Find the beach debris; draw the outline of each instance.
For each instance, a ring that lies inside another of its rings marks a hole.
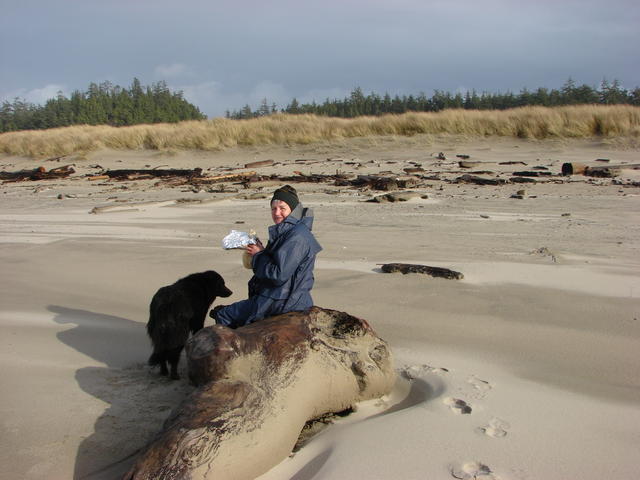
[[[456,178],[453,183],[468,183],[480,185],[502,185],[507,183],[507,180],[495,178],[491,179],[476,176],[468,174],[465,174]]]
[[[58,156],[45,159],[44,161],[47,162],[54,162],[52,161],[60,162],[62,159],[67,157],[69,155],[61,155],[63,156]]]
[[[202,177],[202,168],[186,169],[157,169],[127,169],[107,170],[96,174],[99,176],[104,176],[119,180],[136,180],[163,177]]]
[[[269,318],[234,330],[220,325],[205,327],[192,337],[186,345],[189,376],[197,389],[170,414],[161,433],[143,450],[124,478],[130,480],[168,478],[256,478],[289,456],[307,421],[334,412],[342,412],[361,401],[378,398],[390,392],[396,379],[391,352],[387,343],[378,337],[366,321],[339,311],[313,307],[309,311],[290,313]]]
[[[520,161],[503,161],[505,162],[500,162],[497,164],[502,165],[513,165],[520,164],[526,166],[527,164],[526,162]]]
[[[270,166],[274,164],[274,160],[264,160],[262,161],[257,161],[245,164],[243,168],[257,168],[266,166]]]
[[[532,255],[537,255],[545,257],[549,257],[553,263],[557,263],[557,258],[555,254],[546,247],[541,247],[539,248],[534,250],[529,253]]]
[[[417,192],[409,191],[406,192],[398,192],[381,195],[375,197],[366,201],[377,203],[386,203],[405,202],[415,198],[420,198],[425,199],[429,197]]]
[[[73,169],[74,164],[53,168],[47,171],[45,167],[40,167],[30,170],[23,170],[12,172],[0,171],[0,180],[7,182],[32,181],[56,179],[67,177],[75,172],[74,167]]]
[[[584,175],[592,177],[607,178],[612,178],[621,175],[622,167],[618,166],[607,166],[603,167],[589,167],[585,170]]]
[[[446,157],[444,153],[443,152],[439,152],[437,156],[436,155],[436,159],[441,160],[446,160]]]
[[[585,164],[573,162],[573,163],[566,162],[562,164],[561,169],[561,175],[566,176],[576,174],[583,174],[587,167]]]
[[[256,171],[251,171],[247,172],[243,172],[230,174],[226,174],[210,176],[194,177],[190,177],[187,179],[189,183],[197,185],[206,184],[217,183],[226,181],[230,182],[239,181],[243,181],[256,175]]]
[[[459,161],[458,163],[459,167],[464,168],[474,168],[480,165],[481,163],[482,162],[474,161]]]
[[[465,159],[469,159],[470,157],[470,155],[464,154],[456,154],[457,159],[458,158]]]
[[[534,178],[528,177],[516,177],[518,176],[510,178],[510,182],[513,183],[537,183],[537,182]]]
[[[552,174],[551,172],[545,171],[517,171],[512,173],[513,176],[528,177],[536,177],[551,176]]]
[[[449,279],[455,279],[459,280],[464,278],[464,274],[445,268],[416,264],[394,263],[390,263],[386,264],[381,264],[381,271],[384,273],[394,273],[399,272],[403,274],[414,273],[426,274],[435,277]]]
[[[601,166],[591,166],[579,163],[563,163],[561,169],[561,173],[565,176],[577,174],[582,174],[587,176],[609,178],[619,176],[624,169],[640,170],[640,164],[625,164]]]

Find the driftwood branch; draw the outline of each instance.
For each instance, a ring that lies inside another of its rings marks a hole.
[[[24,170],[13,172],[8,172],[4,171],[0,172],[0,180],[4,180],[6,182],[10,182],[25,181],[29,180],[33,181],[42,180],[57,179],[67,177],[75,172],[71,164],[59,167],[48,170],[42,166],[32,170]]]
[[[446,268],[429,266],[416,264],[392,263],[387,264],[382,264],[381,269],[383,273],[394,273],[399,272],[403,274],[414,273],[426,274],[435,277],[450,279],[462,279],[464,278],[463,274]]]
[[[463,175],[455,179],[454,183],[468,183],[480,185],[502,185],[507,183],[507,181],[503,179],[494,178],[490,179],[476,176],[468,174]]]

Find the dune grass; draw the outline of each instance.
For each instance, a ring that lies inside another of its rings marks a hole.
[[[607,106],[595,105],[583,105],[551,108],[543,107],[526,107],[504,111],[448,110],[436,113],[422,112],[347,119],[309,115],[295,115],[279,114],[248,120],[232,120],[220,118],[201,121],[187,121],[171,124],[140,125],[127,127],[93,126],[76,126],[46,130],[0,133],[0,153],[36,158],[45,158],[75,154],[86,154],[103,148],[129,150],[193,150],[216,151],[237,146],[277,144],[285,145],[304,144],[348,138],[387,135],[408,136],[419,134],[452,134],[470,136],[504,136],[530,139],[608,137],[640,137],[640,107],[624,105]]]

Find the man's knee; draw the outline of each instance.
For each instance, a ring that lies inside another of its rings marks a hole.
[[[216,323],[231,328],[236,328],[245,324],[248,311],[247,301],[241,301],[225,306],[217,306],[211,311],[210,316],[215,319]]]

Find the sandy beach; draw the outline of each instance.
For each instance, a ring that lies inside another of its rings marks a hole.
[[[0,187],[0,359],[0,458],[2,479],[114,479],[125,473],[135,454],[157,433],[171,410],[192,390],[186,378],[173,383],[145,365],[151,349],[145,330],[150,299],[157,289],[191,273],[212,269],[220,273],[234,294],[223,303],[244,299],[250,272],[242,267],[240,251],[223,251],[220,240],[231,230],[254,230],[266,240],[270,217],[268,199],[279,182],[263,182],[248,189],[234,182],[197,187],[146,180],[88,180],[87,175],[122,168],[202,168],[209,175],[246,171],[244,164],[271,159],[274,164],[254,169],[261,174],[379,174],[405,176],[404,168],[421,167],[423,179],[411,190],[421,194],[406,202],[380,203],[366,201],[387,192],[308,182],[294,184],[304,205],[315,209],[314,232],[323,249],[316,262],[315,305],[344,311],[367,320],[393,351],[399,379],[391,395],[358,405],[355,413],[326,428],[300,450],[261,476],[261,480],[386,479],[449,479],[556,480],[639,479],[640,475],[640,246],[640,170],[624,169],[616,179],[558,175],[564,162],[595,165],[639,163],[638,150],[599,140],[528,141],[511,139],[414,136],[409,138],[386,137],[299,146],[242,147],[220,152],[97,151],[84,158],[69,157],[50,162],[0,156],[0,170],[9,171],[74,164],[75,173],[64,179],[2,183]],[[480,185],[453,182],[470,169],[460,168],[458,155],[469,155],[485,178],[509,179],[514,171],[536,169],[551,173],[529,184]],[[450,268],[465,275],[460,281],[415,274],[383,274],[379,264],[401,262]]]

